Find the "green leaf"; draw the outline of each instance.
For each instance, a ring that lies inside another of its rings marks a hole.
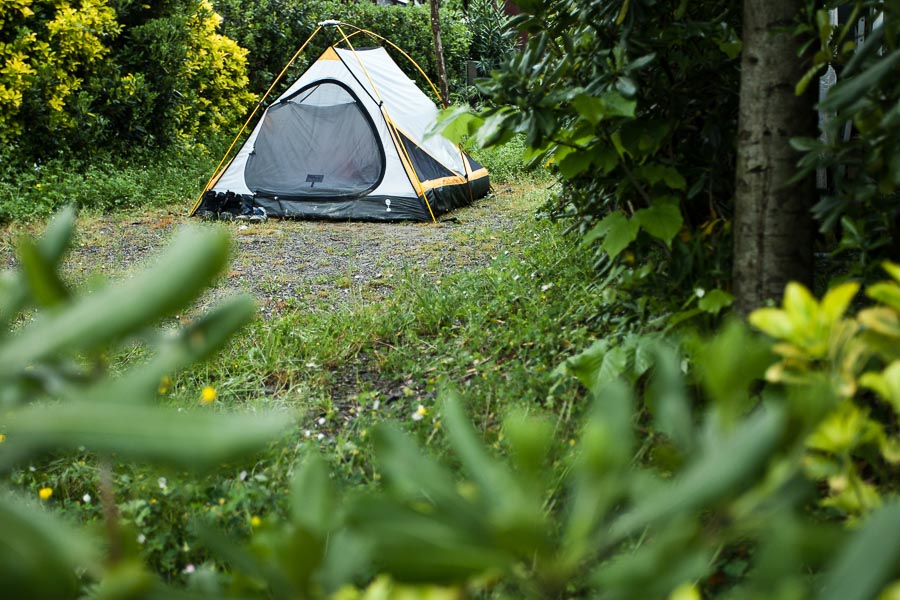
[[[459,396],[451,389],[443,394],[443,414],[449,441],[468,475],[477,483],[488,502],[487,512],[494,534],[495,541],[509,550],[528,549],[533,551],[547,544],[541,496],[529,494],[522,482],[514,476],[510,470],[488,454],[483,443],[477,436],[462,408]]]
[[[837,323],[843,316],[860,287],[858,283],[852,282],[848,282],[829,289],[825,296],[821,299],[820,309],[830,323]]]
[[[814,297],[806,287],[796,282],[790,282],[786,285],[783,301],[783,306],[784,310],[795,323],[800,324],[807,323],[814,319],[819,313],[819,304]]]
[[[888,306],[896,311],[900,311],[900,286],[893,282],[881,282],[867,287],[866,294],[871,298]]]
[[[600,98],[586,94],[580,94],[573,99],[572,103],[578,114],[592,124],[595,125],[599,123],[605,118],[604,103]]]
[[[786,339],[792,337],[794,330],[794,324],[792,320],[784,310],[772,308],[762,308],[754,311],[748,316],[748,321],[755,327],[770,336],[777,339]]]
[[[614,91],[608,91],[601,98],[603,106],[602,110],[604,117],[625,117],[632,118],[635,116],[635,112],[637,105],[637,101],[627,99],[619,93]]]
[[[3,595],[10,598],[48,599],[75,598],[79,589],[76,571],[84,568],[95,577],[100,571],[101,555],[98,542],[85,532],[77,530],[51,513],[37,506],[31,506],[3,490],[0,494],[0,530],[4,539],[0,546],[0,579],[3,585]]]
[[[586,234],[583,240],[583,244],[587,245],[600,238],[604,238],[600,249],[608,254],[613,259],[620,253],[637,237],[639,226],[637,222],[628,219],[622,211],[614,211],[605,217]]]
[[[716,439],[701,451],[700,455],[680,473],[676,479],[662,488],[659,492],[639,500],[635,506],[616,520],[610,527],[610,534],[615,541],[638,532],[648,525],[680,515],[689,515],[720,500],[729,495],[754,484],[756,476],[776,448],[784,430],[786,419],[784,411],[781,407],[774,405],[761,408],[730,431],[726,437]]]
[[[752,406],[751,392],[754,382],[762,379],[766,370],[775,361],[769,345],[761,336],[752,334],[742,320],[734,318],[728,321],[716,334],[713,338],[700,340],[696,346],[693,363],[697,368],[705,389],[714,402],[720,418],[724,419],[724,425],[729,427]]]
[[[293,523],[324,537],[330,530],[334,523],[336,507],[336,496],[333,484],[329,476],[327,464],[319,454],[312,454],[307,457],[302,466],[296,473],[291,484],[291,516]]]
[[[657,202],[647,208],[638,210],[631,221],[636,222],[642,229],[652,236],[662,240],[668,247],[683,225],[681,212],[677,204],[670,202]]]
[[[455,144],[461,143],[464,139],[476,134],[479,127],[484,123],[484,119],[479,116],[472,113],[470,108],[466,106],[458,106],[448,110],[442,111],[435,129],[439,130],[442,135]]]
[[[453,473],[423,453],[409,438],[392,427],[385,425],[380,425],[373,430],[373,439],[378,466],[392,495],[405,502],[418,502],[427,501],[453,513],[455,519],[460,526],[476,530],[481,527],[484,516],[479,507],[461,496],[455,482]]]
[[[70,243],[74,232],[75,212],[73,208],[68,207],[58,212],[50,222],[36,243],[36,248],[43,262],[54,267],[58,266]],[[26,301],[29,287],[24,284],[24,276],[19,273],[6,273],[5,283],[0,283],[0,317],[0,322],[8,322],[22,307]]]
[[[658,342],[655,350],[656,358],[654,371],[646,399],[647,405],[653,415],[656,428],[670,439],[687,455],[694,450],[695,438],[690,406],[682,373],[680,367],[680,359],[673,349]]]
[[[508,122],[516,118],[516,115],[501,111],[489,116],[485,120],[478,128],[476,136],[476,143],[480,146],[486,148],[501,145],[511,139],[514,133],[509,127]]]
[[[735,299],[734,295],[719,289],[714,289],[706,292],[702,298],[698,301],[698,307],[705,312],[716,315],[723,309],[732,305]]]
[[[563,159],[558,162],[559,171],[561,176],[565,179],[571,179],[579,175],[590,168],[593,156],[592,152],[588,151],[579,151],[577,150],[566,154]]]
[[[94,349],[114,340],[135,332],[158,319],[168,315],[195,299],[227,263],[229,242],[225,232],[189,227],[181,232],[154,266],[127,281],[75,300],[64,309],[51,315],[43,315],[19,331],[17,336],[0,348],[0,377],[9,376],[35,363],[73,351]]]
[[[98,401],[71,401],[58,404],[35,404],[8,414],[5,425],[7,440],[4,444],[5,465],[0,460],[0,467],[8,467],[10,459],[27,457],[48,451],[85,449],[104,455],[113,455],[121,459],[148,461],[197,469],[206,469],[261,449],[268,443],[275,440],[292,422],[284,415],[257,416],[215,413],[205,410],[184,411],[147,405]]]
[[[31,296],[36,305],[43,308],[52,308],[60,305],[68,299],[70,294],[57,272],[56,265],[44,258],[36,243],[27,239],[22,239],[18,245],[17,250],[21,271]]]
[[[828,111],[839,111],[850,106],[870,91],[878,88],[881,80],[890,75],[900,63],[900,49],[892,52],[861,72],[841,81],[830,90],[826,99],[820,105],[820,109]]]
[[[841,546],[841,551],[825,577],[819,598],[826,600],[863,600],[876,597],[881,589],[889,582],[895,578],[896,567],[900,558],[900,538],[895,534],[900,528],[900,505],[894,502],[878,509],[865,520],[861,527],[846,544]]]

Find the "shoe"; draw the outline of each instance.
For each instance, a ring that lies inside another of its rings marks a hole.
[[[248,221],[253,213],[253,207],[252,202],[245,202],[242,209],[241,213],[235,216],[235,220]]]
[[[261,207],[254,207],[252,210],[252,214],[250,215],[248,220],[251,222],[263,222],[267,221],[267,214],[265,209]]]

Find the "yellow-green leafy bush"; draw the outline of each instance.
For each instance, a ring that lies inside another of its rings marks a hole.
[[[827,483],[827,496],[822,503],[850,516],[858,516],[881,504],[881,496],[890,482],[890,475],[900,463],[900,439],[897,429],[900,410],[900,265],[887,263],[883,266],[893,279],[868,286],[865,295],[878,303],[849,316],[847,312],[860,287],[857,283],[846,283],[833,288],[819,302],[803,286],[793,283],[788,285],[781,308],[762,308],[749,315],[752,324],[779,341],[772,348],[782,359],[767,370],[766,377],[770,382],[804,387],[827,386],[838,400],[816,430],[806,441],[808,452],[805,461],[807,473]]]
[[[14,0],[0,3],[0,54],[0,141],[6,144],[17,142],[27,127],[30,133],[42,125],[61,136],[81,123],[76,117],[81,111],[86,80],[109,59],[110,49],[109,44],[121,31],[115,13],[105,0],[83,0],[72,2],[37,0]],[[87,114],[88,119],[98,115]]]

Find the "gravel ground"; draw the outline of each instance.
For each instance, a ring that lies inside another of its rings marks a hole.
[[[300,304],[330,311],[354,297],[373,299],[386,297],[401,278],[414,273],[438,279],[458,270],[487,263],[500,251],[498,233],[533,215],[542,194],[527,186],[502,186],[494,195],[446,216],[450,219],[437,224],[403,223],[398,224],[277,220],[254,224],[235,222],[206,225],[225,228],[233,234],[233,257],[229,273],[204,300],[204,304],[239,289],[256,297],[262,314],[267,317]],[[177,207],[138,213],[120,213],[79,219],[75,245],[66,262],[66,270],[76,282],[100,276],[117,277],[140,265],[161,248],[181,224],[190,221]],[[13,241],[24,227],[0,228],[0,264],[14,265]]]

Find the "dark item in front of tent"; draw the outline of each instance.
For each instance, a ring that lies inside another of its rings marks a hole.
[[[490,187],[487,170],[441,135],[429,135],[439,112],[435,105],[380,47],[328,48],[277,100],[271,103],[234,157],[209,182],[213,191],[250,199],[269,216],[320,219],[387,221],[434,221],[446,213],[484,196]]]

